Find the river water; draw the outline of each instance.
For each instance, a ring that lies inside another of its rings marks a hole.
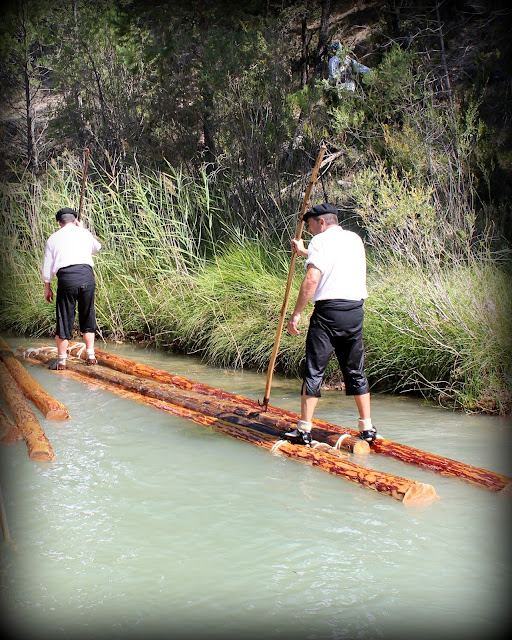
[[[170,638],[383,639],[420,638],[474,639],[499,637],[507,626],[510,589],[510,497],[373,454],[358,463],[433,485],[441,499],[426,508],[412,507],[309,466],[232,439],[185,420],[29,363],[30,374],[71,412],[70,422],[51,422],[35,410],[57,456],[53,463],[30,462],[24,442],[1,447],[1,486],[12,543],[2,542],[2,625],[24,638]],[[386,438],[510,475],[511,419],[460,414],[425,406],[419,400],[373,395],[373,417],[379,432]],[[99,344],[100,348],[257,400],[264,396],[266,373],[226,370],[204,365],[198,360],[133,346]],[[316,417],[352,428],[357,422],[354,400],[331,390],[321,398]],[[296,412],[299,404],[299,382],[274,376],[270,403]],[[41,345],[40,341],[6,336],[10,347]]]

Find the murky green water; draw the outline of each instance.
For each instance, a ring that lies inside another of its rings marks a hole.
[[[313,639],[480,638],[499,638],[507,620],[510,589],[510,498],[380,456],[372,456],[363,464],[434,485],[442,499],[427,508],[406,508],[402,503],[289,459],[272,454],[149,407],[75,381],[41,367],[28,365],[31,375],[68,407],[73,419],[65,423],[50,422],[35,410],[57,456],[53,463],[31,463],[24,443],[1,448],[1,483],[10,532],[17,549],[2,542],[2,614],[4,626],[24,638],[309,638]],[[374,396],[373,410],[376,427],[384,437],[510,475],[511,420],[455,414],[423,406],[415,400]],[[210,368],[191,358],[177,358],[134,347],[108,345],[106,349],[251,398],[263,398],[266,375]],[[336,392],[326,392],[320,402],[316,417],[355,428],[356,416],[354,401]],[[299,383],[276,377],[272,389],[271,404],[297,411]],[[11,347],[39,343],[6,336]]]

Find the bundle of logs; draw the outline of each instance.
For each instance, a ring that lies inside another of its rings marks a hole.
[[[0,441],[5,443],[14,441],[23,438],[27,445],[30,459],[37,461],[52,461],[55,457],[54,452],[29,401],[49,420],[66,420],[70,418],[69,412],[63,404],[53,398],[36,382],[17,358],[4,340],[0,336],[0,391],[10,415],[4,408],[0,407]]]
[[[292,443],[283,438],[283,433],[296,425],[298,414],[270,406],[263,409],[257,401],[196,382],[164,370],[157,369],[101,350],[96,349],[97,365],[85,366],[85,351],[82,344],[74,344],[70,346],[66,370],[55,373],[85,381],[192,421],[234,438],[307,463],[360,485],[391,496],[407,504],[427,504],[439,498],[433,486],[375,470],[354,462],[354,454],[361,463],[367,453],[376,453],[393,457],[448,476],[457,477],[494,491],[502,491],[511,480],[505,476],[380,438],[370,446],[356,436],[358,432],[315,419],[312,433],[314,440],[312,448]],[[55,348],[47,346],[36,349],[18,349],[18,357],[47,366],[55,357]]]

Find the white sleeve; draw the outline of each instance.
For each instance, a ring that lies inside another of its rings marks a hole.
[[[44,282],[51,282],[53,275],[53,257],[51,249],[48,242],[47,242],[44,255],[43,262],[42,271],[41,276]]]

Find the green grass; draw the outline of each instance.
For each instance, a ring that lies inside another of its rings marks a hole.
[[[512,280],[509,274],[496,264],[474,261],[469,264],[454,263],[451,267],[424,269],[413,269],[400,263],[391,261],[387,264],[379,263],[370,270],[369,279],[370,297],[367,304],[366,340],[367,346],[367,373],[375,381],[378,388],[389,392],[417,391],[430,398],[435,398],[442,406],[461,408],[467,411],[484,411],[492,413],[511,413],[512,365],[511,339],[512,331],[512,305],[510,295]]]

